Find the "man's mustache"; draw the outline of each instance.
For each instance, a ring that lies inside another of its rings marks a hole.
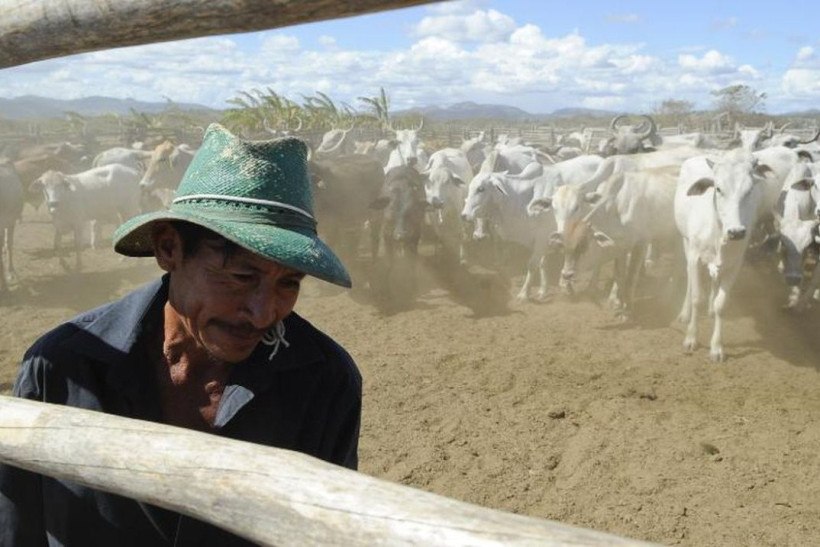
[[[247,338],[256,337],[260,338],[274,326],[272,326],[262,329],[258,329],[248,322],[234,323],[218,319],[212,319],[211,324],[229,333],[229,334]]]

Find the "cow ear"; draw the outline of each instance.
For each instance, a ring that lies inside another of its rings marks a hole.
[[[813,179],[803,179],[796,182],[791,185],[791,189],[804,192],[810,190],[813,184]]]
[[[584,195],[584,201],[587,203],[593,204],[599,201],[601,197],[600,193],[596,192],[589,192]]]
[[[701,178],[693,184],[690,187],[687,193],[688,196],[695,196],[704,194],[708,188],[714,187],[714,180],[707,178]]]
[[[551,209],[552,202],[551,198],[538,198],[540,199],[533,200],[529,206],[530,211],[535,214]]]
[[[774,171],[768,165],[764,164],[757,163],[754,168],[755,174],[761,177],[764,177],[768,174],[774,174]]]
[[[369,208],[379,210],[385,208],[389,202],[389,198],[383,196],[377,198],[370,203]]]
[[[73,192],[76,191],[77,187],[76,183],[71,179],[67,177],[63,179],[65,184],[69,190]]]
[[[500,183],[495,180],[493,180],[493,185],[499,192],[505,196],[509,196],[507,192]]]
[[[602,248],[606,248],[614,246],[616,242],[606,234],[598,230],[594,230],[592,236],[597,245]]]
[[[34,193],[39,193],[43,191],[44,187],[42,180],[38,178],[38,179],[34,180],[29,186],[29,192]]]
[[[798,160],[800,161],[813,162],[814,160],[811,153],[808,151],[804,150],[800,150],[797,152]]]
[[[455,176],[451,176],[451,181],[457,186],[463,186],[465,185],[465,181],[464,181],[459,177]]]

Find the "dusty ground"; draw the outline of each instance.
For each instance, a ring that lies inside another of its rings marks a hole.
[[[817,312],[795,317],[779,312],[780,284],[766,265],[746,269],[731,303],[725,334],[729,361],[718,365],[709,362],[705,348],[690,356],[681,353],[682,328],[671,324],[677,301],[656,296],[668,292],[656,289],[641,301],[636,323],[622,326],[605,307],[588,298],[570,301],[556,293],[545,303],[512,303],[507,309],[489,304],[492,282],[475,282],[485,293],[477,299],[465,293],[454,296],[429,277],[422,276],[419,300],[399,306],[376,305],[369,290],[330,294],[318,283],[308,283],[296,309],[343,344],[359,362],[366,385],[360,456],[362,472],[482,505],[669,544],[702,545],[810,545],[820,543],[820,325]],[[49,249],[52,230],[45,217],[27,209],[19,234],[17,266],[22,283],[0,301],[0,391],[8,391],[23,351],[40,333],[79,312],[123,294],[158,273],[149,259],[120,260],[109,250],[85,251],[85,271],[67,275]],[[707,342],[711,322],[704,317],[701,343]]]

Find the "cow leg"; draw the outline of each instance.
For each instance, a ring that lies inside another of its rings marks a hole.
[[[100,238],[100,231],[101,225],[99,221],[95,220],[90,220],[90,248],[96,251],[97,247],[97,242]]]
[[[697,309],[701,301],[700,288],[699,263],[698,257],[690,255],[687,258],[687,297],[684,304],[686,309],[681,312],[682,317],[685,310],[688,321],[686,335],[683,343],[684,351],[690,352],[694,351],[697,346]],[[690,305],[686,308],[686,302]]]
[[[714,314],[714,328],[710,345],[710,357],[713,362],[722,362],[726,359],[722,343],[722,319],[729,291],[734,283],[735,279],[740,268],[739,263],[733,267],[727,271],[716,280],[717,289],[713,304]]]
[[[5,251],[5,246],[1,240],[0,242],[0,293],[5,293],[8,289],[6,281],[4,261],[3,255]],[[0,229],[0,234],[5,234],[6,229]]]
[[[7,279],[9,283],[13,284],[17,283],[18,279],[14,265],[13,257],[14,237],[15,226],[16,222],[12,222],[6,229],[6,236],[5,247],[7,251],[7,269],[8,275]]]
[[[537,298],[541,300],[545,299],[547,295],[548,285],[548,281],[546,263],[546,256],[542,255],[538,262],[538,266],[540,278],[540,284],[539,289],[537,293]]]
[[[684,271],[686,284],[685,293],[681,309],[677,318],[677,321],[682,324],[688,324],[692,313],[691,302],[691,286],[689,272],[689,256],[688,245],[684,239],[684,249],[685,261],[681,265],[685,264],[685,268],[678,268]]]
[[[521,288],[516,297],[519,300],[526,300],[528,296],[530,287],[532,280],[532,259],[529,260],[527,265],[525,279],[523,284]]]
[[[643,243],[636,243],[633,247],[630,253],[626,275],[625,284],[625,300],[622,305],[621,313],[621,318],[624,320],[628,319],[629,315],[633,308],[637,292],[637,288],[640,278],[639,273],[644,263],[645,258],[647,254],[647,244]]]
[[[820,288],[820,276],[818,270],[820,270],[820,260],[808,272],[804,272],[804,277],[808,277],[810,281],[809,282],[800,296],[797,305],[797,310],[801,311],[809,307],[810,301],[812,298]]]
[[[608,300],[608,303],[611,309],[615,310],[616,312],[621,310],[623,306],[623,299],[626,291],[625,278],[626,259],[625,254],[615,257],[614,266],[614,282],[613,289],[610,293]]]
[[[654,266],[657,259],[657,245],[651,240],[646,247],[646,255],[644,261],[644,266],[647,271],[651,270]]]
[[[81,254],[83,246],[84,224],[77,224],[74,229],[74,239],[75,261],[75,269],[78,273],[82,268],[81,258]]]

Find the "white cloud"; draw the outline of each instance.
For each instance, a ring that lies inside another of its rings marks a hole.
[[[415,34],[422,37],[434,36],[443,37],[456,42],[491,42],[505,39],[516,27],[514,19],[495,10],[491,9],[486,11],[482,10],[475,11],[469,14],[448,14],[424,17],[414,30]]]
[[[616,96],[598,96],[596,97],[587,97],[582,100],[582,105],[587,108],[613,110],[617,110],[625,106],[625,101],[624,97]]]
[[[666,98],[692,100],[698,109],[712,106],[709,91],[735,83],[746,83],[769,93],[772,110],[778,109],[775,101],[807,101],[820,99],[820,61],[813,47],[795,47],[792,66],[786,73],[776,73],[767,66],[755,66],[705,45],[678,46],[673,53],[659,54],[641,43],[601,42],[580,31],[551,33],[527,20],[518,25],[509,15],[488,8],[484,1],[442,3],[422,11],[426,15],[410,32],[410,41],[400,46],[353,49],[341,45],[329,33],[310,40],[280,31],[259,32],[253,40],[228,37],[217,37],[114,50],[52,60],[7,70],[0,84],[0,96],[36,94],[71,98],[93,94],[161,101],[164,94],[177,101],[196,102],[221,107],[240,90],[271,88],[298,102],[318,90],[328,93],[335,101],[361,106],[356,97],[376,95],[382,86],[390,93],[393,109],[430,104],[446,105],[465,100],[513,104],[537,113],[574,106],[645,112]]]
[[[337,42],[335,38],[331,36],[325,35],[320,36],[318,40],[321,45],[330,48],[334,48],[337,46]]]
[[[699,58],[694,55],[688,54],[679,55],[678,59],[678,63],[682,68],[696,72],[713,73],[723,73],[735,70],[732,58],[722,54],[716,50],[712,49]]]
[[[641,17],[637,14],[632,13],[628,14],[617,14],[607,15],[606,19],[608,23],[625,24],[633,24],[641,22]]]

